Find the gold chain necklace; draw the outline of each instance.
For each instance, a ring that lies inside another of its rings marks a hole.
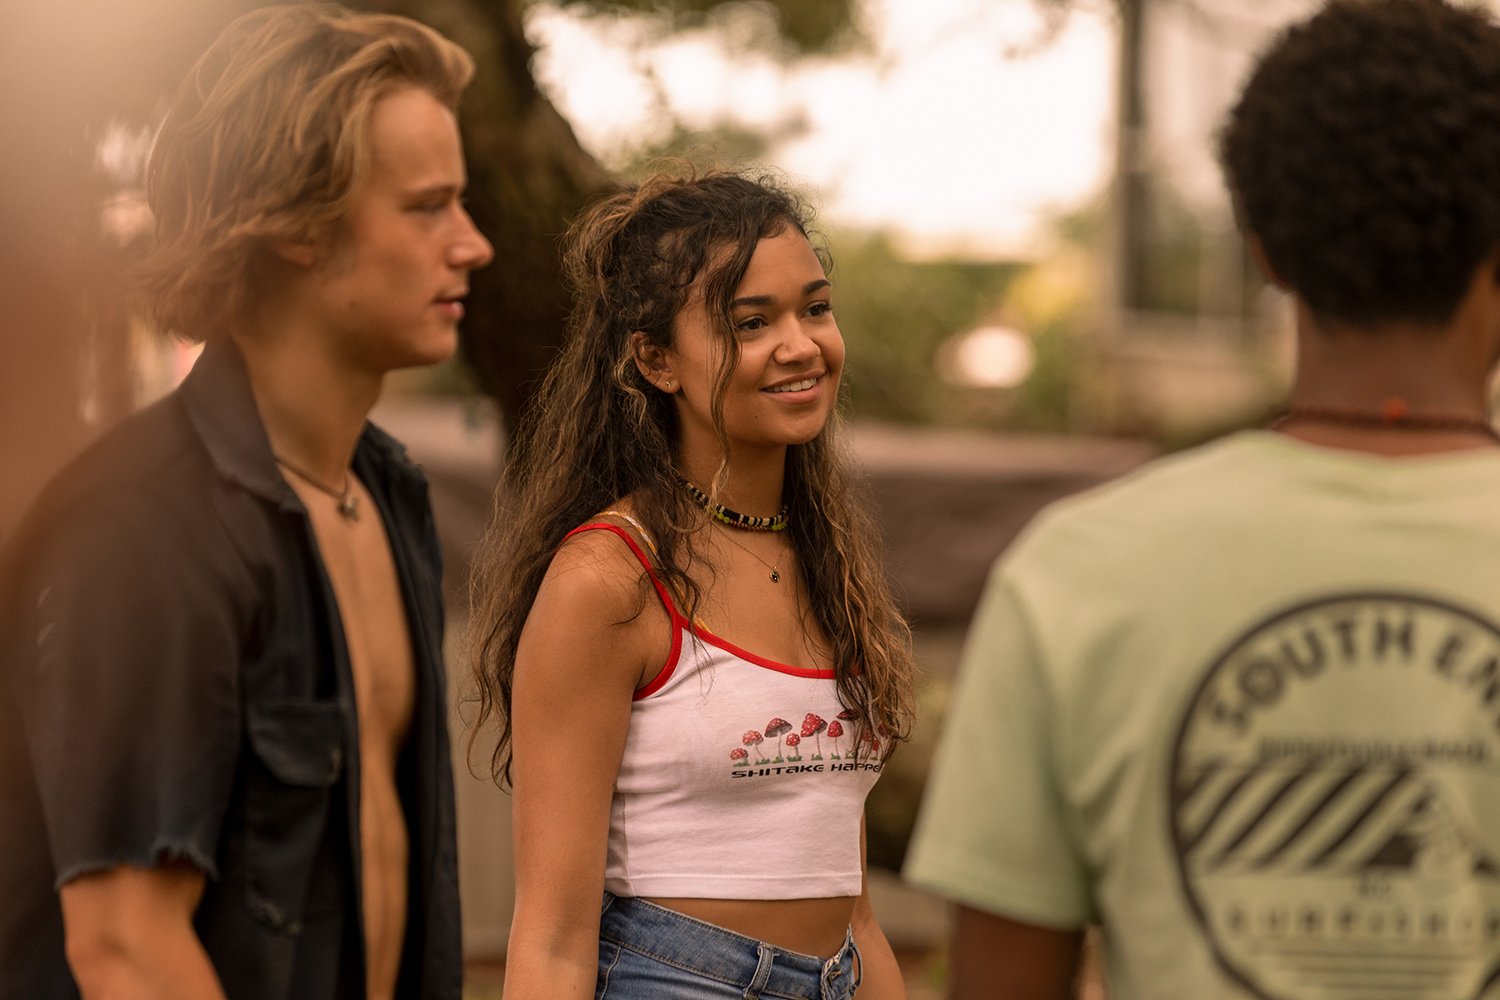
[[[727,540],[751,556],[770,570],[770,582],[779,584],[781,577],[779,568],[772,563],[765,560],[752,550],[740,543],[730,534],[726,532],[722,535]]]

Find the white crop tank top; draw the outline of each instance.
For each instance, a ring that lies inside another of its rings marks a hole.
[[[624,752],[612,799],[605,888],[616,895],[724,899],[780,899],[853,896],[861,893],[860,826],[865,799],[881,769],[879,738],[868,734],[838,700],[833,671],[793,667],[752,654],[687,621],[654,573],[651,562],[632,536],[616,524],[593,522],[573,531],[608,530],[623,539],[647,572],[672,622],[673,636],[668,661],[658,676],[635,694]]]

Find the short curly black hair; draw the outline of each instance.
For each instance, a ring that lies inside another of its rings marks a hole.
[[[1500,248],[1500,29],[1487,14],[1438,0],[1333,0],[1317,14],[1285,30],[1263,55],[1220,132],[1220,157],[1241,229],[1259,240],[1271,269],[1321,318],[1362,328],[1397,321],[1440,325],[1450,321],[1477,267]]]

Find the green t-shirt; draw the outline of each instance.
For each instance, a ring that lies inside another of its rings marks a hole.
[[[1173,458],[1044,512],[996,565],[972,626],[952,708],[906,870],[909,880],[977,909],[1056,929],[1103,923],[1106,971],[1113,999],[1251,997],[1297,1000],[1396,997],[1466,1000],[1500,995],[1500,451],[1394,458],[1316,447],[1269,432],[1248,432]]]

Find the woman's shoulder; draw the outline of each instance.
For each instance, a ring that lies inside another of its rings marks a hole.
[[[653,544],[648,535],[628,510],[610,509],[591,517],[569,532],[557,549],[547,573],[547,585],[561,586],[583,600],[602,600],[612,604],[620,599],[638,603],[642,578],[651,573]]]
[[[539,656],[544,662],[570,664],[579,668],[578,680],[599,677],[598,670],[619,667],[619,677],[635,689],[665,660],[671,639],[670,620],[653,597],[649,570],[609,518],[592,518],[569,533],[557,547],[532,604],[522,644],[529,662]]]
[[[654,564],[657,549],[655,540],[628,502],[621,502],[599,512],[571,530],[565,538],[564,543],[582,546],[595,550],[613,551],[617,554],[629,553],[637,563],[650,568]]]

